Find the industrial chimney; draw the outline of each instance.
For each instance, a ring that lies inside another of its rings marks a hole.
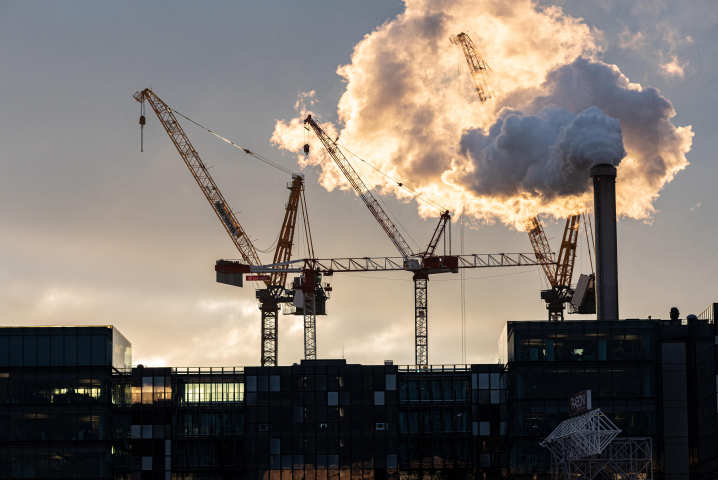
[[[615,185],[617,170],[613,165],[605,164],[600,164],[591,168],[590,174],[593,179],[594,193],[594,210],[596,229],[595,235],[596,275],[596,291],[597,321],[606,320],[613,321],[619,319],[618,294],[617,245],[616,220],[616,206]]]

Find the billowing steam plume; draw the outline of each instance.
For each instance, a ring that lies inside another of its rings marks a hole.
[[[535,116],[524,116],[519,112],[504,109],[499,118],[486,134],[477,129],[468,131],[462,136],[461,151],[468,155],[474,171],[452,175],[453,179],[476,195],[507,199],[518,196],[526,196],[539,199],[543,202],[553,202],[559,197],[583,195],[588,189],[589,170],[591,166],[604,163],[618,166],[625,154],[619,121],[607,116],[595,106],[587,109],[576,115],[563,108],[545,108]]]
[[[592,207],[588,169],[594,163],[619,163],[617,193],[619,215],[649,220],[654,211],[652,204],[665,184],[688,164],[685,156],[692,143],[691,127],[675,127],[669,120],[676,114],[670,102],[655,89],[630,83],[616,67],[596,60],[601,34],[555,7],[540,7],[529,0],[406,0],[406,11],[378,28],[356,45],[351,63],[337,69],[348,84],[338,106],[339,127],[323,124],[331,136],[340,136],[340,144],[441,204],[485,222],[498,220],[521,229],[525,215],[543,213],[563,217]],[[462,31],[468,32],[493,70],[492,79],[497,97],[485,103],[479,102],[462,57],[447,37]],[[300,117],[277,122],[272,142],[289,151],[299,152],[304,143],[303,118],[315,108],[313,92],[299,99]],[[298,156],[300,163],[322,166],[321,184],[327,189],[350,188],[312,133],[307,137],[312,148],[311,157]],[[367,168],[364,175],[383,193],[391,192],[401,198],[412,199],[409,193]],[[437,212],[420,201],[420,214],[435,217]]]

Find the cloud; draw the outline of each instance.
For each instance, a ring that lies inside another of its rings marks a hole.
[[[565,108],[575,113],[592,106],[597,106],[606,114],[620,121],[627,156],[618,170],[617,197],[618,214],[639,219],[648,219],[655,211],[652,204],[665,184],[671,181],[677,173],[688,165],[685,155],[690,149],[693,133],[690,127],[675,127],[670,120],[676,114],[672,104],[654,88],[631,83],[615,66],[580,58],[570,64],[560,67],[549,73],[545,85],[549,93],[534,99],[528,111],[537,111],[549,104]],[[585,206],[590,207],[590,199],[583,195]]]
[[[698,202],[692,207],[690,209],[691,212],[696,210],[701,207],[701,202]]]
[[[660,65],[660,67],[664,74],[668,76],[673,76],[683,78],[684,76],[684,69],[688,64],[688,62],[681,63],[675,54],[670,57],[672,58],[671,62],[664,63]]]
[[[644,35],[640,31],[632,34],[628,27],[624,27],[624,29],[618,36],[618,46],[623,49],[638,50],[645,45],[646,39]]]
[[[513,178],[513,187],[505,184],[505,168],[487,168],[490,162],[479,153],[480,144],[496,141],[502,128],[535,126],[534,135],[545,129],[546,138],[533,140],[556,150],[561,130],[594,105],[607,116],[605,126],[618,122],[627,154],[619,169],[619,214],[648,220],[653,212],[652,202],[666,183],[687,164],[685,153],[691,148],[691,127],[674,127],[669,120],[676,114],[670,102],[652,88],[630,83],[617,67],[596,61],[602,34],[588,27],[582,20],[568,16],[559,7],[540,7],[528,0],[514,2],[406,0],[406,11],[376,29],[355,46],[350,64],[339,67],[337,72],[346,82],[346,89],[337,106],[338,125],[325,124],[331,137],[340,136],[340,145],[368,160],[383,171],[443,205],[484,222],[500,221],[520,228],[527,213],[544,213],[561,217],[592,207],[591,197],[581,179],[587,179],[586,163],[563,161],[542,151],[529,178]],[[496,99],[480,103],[462,56],[458,61],[462,74],[457,78],[457,48],[450,44],[448,36],[467,31],[490,66]],[[320,183],[328,189],[349,187],[313,134],[309,134],[311,156],[298,155],[300,165],[319,165],[323,171]],[[277,122],[271,142],[288,151],[299,152],[304,143],[303,118],[309,111],[305,106],[297,119]],[[374,187],[410,202],[412,197],[381,175],[368,170],[363,173]],[[540,166],[564,166],[551,171],[555,175],[569,175],[564,185],[557,177],[541,184]],[[419,213],[425,217],[439,214],[420,202]]]
[[[626,154],[623,144],[620,123],[615,119],[607,116],[596,107],[590,107],[577,115],[563,108],[547,107],[536,115],[526,116],[507,108],[486,134],[480,128],[465,131],[461,141],[462,150],[471,160],[471,171],[451,176],[452,180],[465,186],[477,196],[487,196],[509,199],[518,196],[540,197],[543,202],[553,202],[559,197],[582,195],[589,191],[589,171],[592,165],[607,164],[618,166]]]

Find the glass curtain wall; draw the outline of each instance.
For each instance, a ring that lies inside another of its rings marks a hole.
[[[109,478],[111,474],[112,411],[110,394],[112,379],[113,328],[109,327],[0,327],[0,478]]]

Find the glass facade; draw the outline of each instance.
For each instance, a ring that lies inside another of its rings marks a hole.
[[[469,366],[433,366],[424,368],[404,367],[399,368],[399,464],[402,477],[414,474],[431,474],[435,476],[438,472],[450,471],[455,478],[470,478],[472,426],[471,416],[472,402],[471,372]]]
[[[113,355],[116,340],[123,344],[123,368],[125,359],[131,363],[131,346],[114,327],[0,327],[0,478],[111,478],[112,425]]]
[[[272,480],[301,479],[313,480],[397,478],[397,366],[348,365],[343,361],[303,361],[300,366],[264,368],[246,368],[246,437],[245,458],[247,478]]]
[[[660,320],[532,322],[508,322],[500,338],[499,364],[411,366],[346,364],[345,360],[315,360],[284,367],[208,368],[168,368],[132,367],[132,346],[114,327],[0,327],[0,478],[113,478],[119,480],[210,480],[226,478],[256,480],[446,480],[549,479],[550,453],[537,444],[568,416],[568,396],[591,389],[593,408],[599,408],[622,430],[621,435],[652,437],[655,480],[678,478],[702,480],[718,473],[718,335],[714,304],[696,320]]]
[[[550,452],[539,446],[539,442],[556,428],[560,422],[568,418],[568,396],[591,389],[593,408],[600,408],[622,431],[625,436],[654,436],[654,465],[660,465],[661,457],[661,390],[660,321],[642,321],[599,322],[575,321],[553,322],[508,322],[505,331],[507,359],[507,379],[509,411],[508,433],[511,440],[507,446],[510,473],[522,476],[540,475],[547,478],[550,467]],[[657,477],[662,473],[658,468],[655,473]]]
[[[691,473],[694,477],[706,477],[712,472],[718,472],[718,331],[714,322],[718,306],[715,302],[699,316],[699,320],[689,324],[691,349],[689,349],[691,366],[688,370],[689,390],[689,403],[698,407],[689,409],[689,423],[696,426],[691,432],[690,451]]]

